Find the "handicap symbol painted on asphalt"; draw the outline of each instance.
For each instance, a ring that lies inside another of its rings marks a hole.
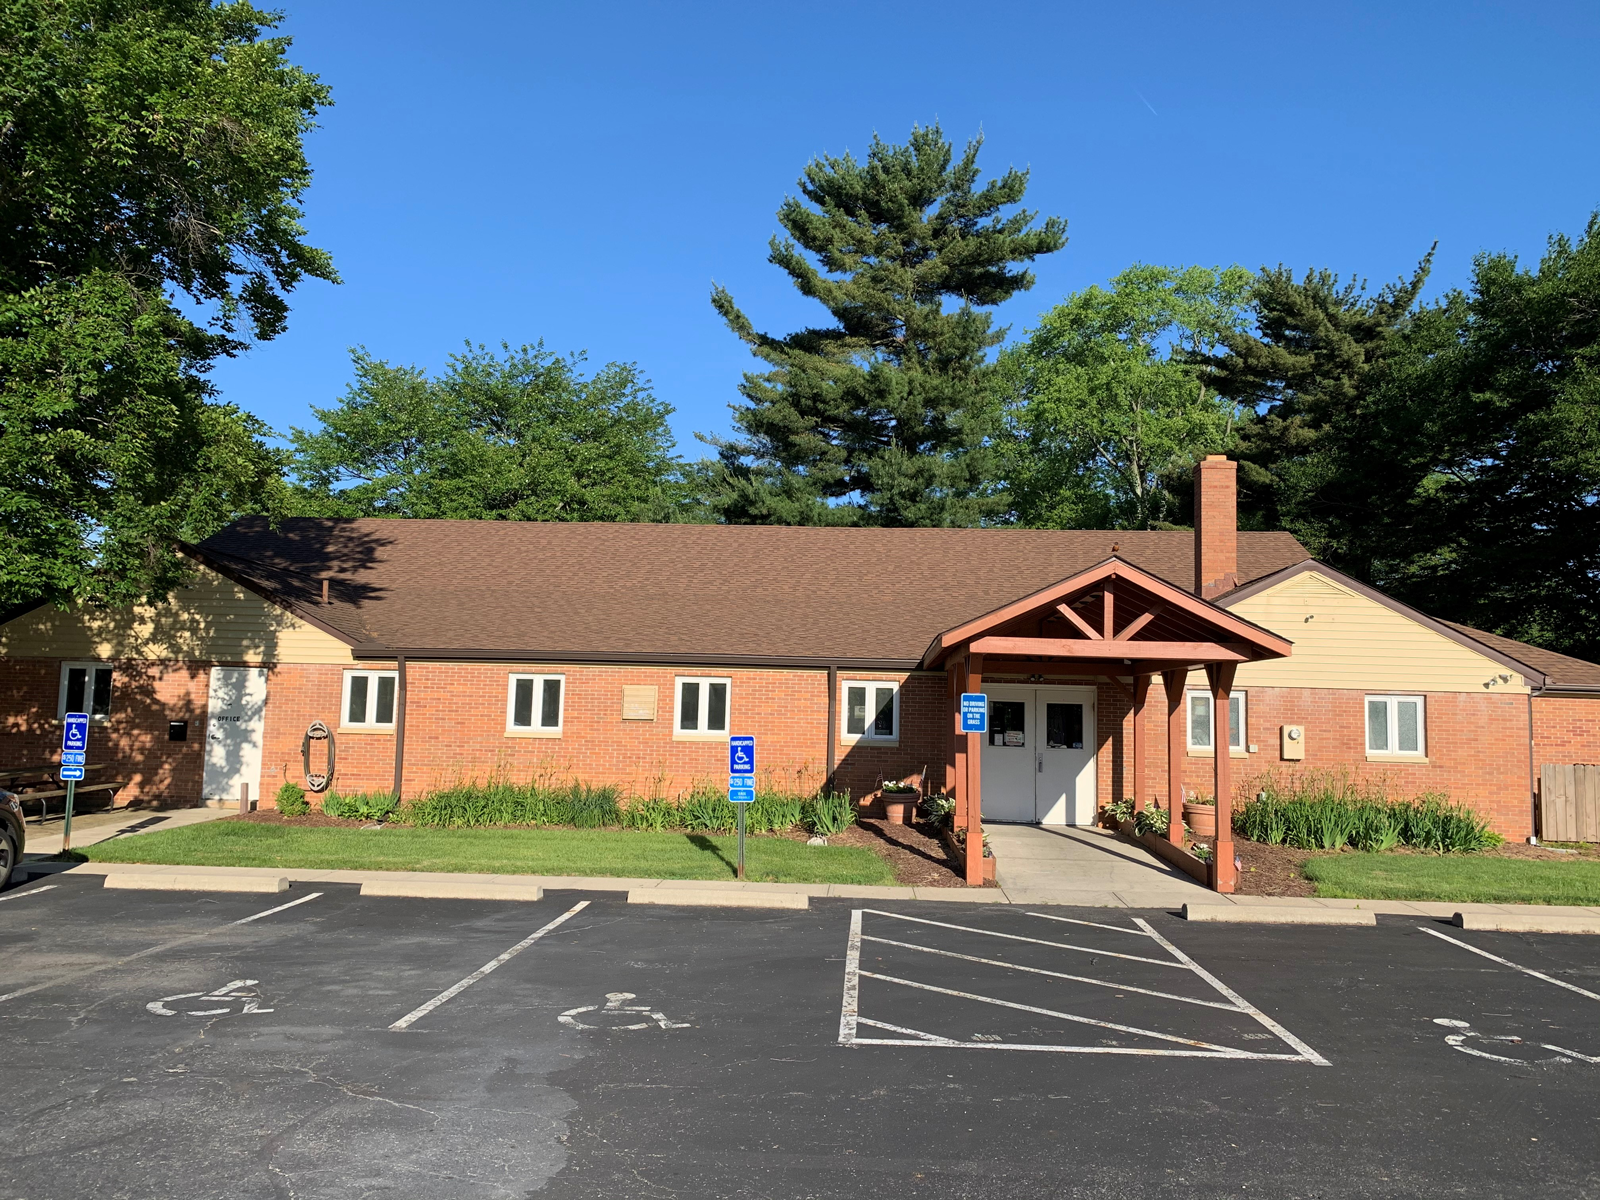
[[[148,1003],[145,1008],[152,1014],[169,1017],[178,1015],[180,1010],[169,1006],[175,1002],[190,1001],[213,1007],[183,1008],[184,1014],[194,1016],[221,1016],[233,1013],[237,1004],[239,1014],[258,1013],[269,1013],[276,1010],[259,1006],[259,992],[240,990],[254,987],[260,981],[252,979],[237,979],[209,992],[194,992],[171,995]]]
[[[627,1005],[623,1002],[637,999],[634,993],[616,992],[607,994],[605,1006],[591,1005],[576,1007],[559,1015],[559,1022],[576,1029],[643,1030],[655,1026],[662,1029],[689,1028],[691,1024],[669,1021],[663,1013],[652,1009],[647,1005]],[[630,1024],[590,1024],[579,1019],[580,1014],[597,1013],[600,1021],[614,1014],[646,1014],[650,1019]]]
[[[1527,1042],[1517,1035],[1486,1035],[1472,1029],[1469,1022],[1451,1018],[1435,1018],[1433,1023],[1455,1030],[1445,1038],[1446,1044],[1466,1054],[1493,1061],[1517,1065],[1532,1065],[1538,1063],[1570,1064],[1576,1060],[1600,1065],[1600,1057],[1591,1056],[1551,1044]],[[1552,1057],[1522,1058],[1493,1053],[1468,1043],[1472,1038],[1481,1043],[1493,1043],[1496,1049],[1510,1049],[1521,1046],[1555,1052]]]

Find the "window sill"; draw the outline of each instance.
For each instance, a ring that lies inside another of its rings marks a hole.
[[[1214,759],[1215,755],[1210,749],[1189,748],[1187,752],[1188,757],[1195,758]],[[1229,759],[1246,759],[1250,757],[1248,751],[1237,749],[1230,749]]]
[[[508,738],[527,739],[560,739],[563,731],[559,729],[510,729],[505,731],[504,736]]]
[[[674,740],[681,741],[704,742],[720,742],[725,743],[729,741],[730,735],[725,732],[699,733],[693,732],[675,731],[673,735]]]
[[[395,732],[394,726],[340,726],[334,731],[338,734],[371,735],[393,736]]]
[[[1367,753],[1365,761],[1386,763],[1428,765],[1430,760],[1424,755],[1384,754]]]
[[[838,743],[842,747],[858,748],[863,747],[877,747],[894,748],[899,746],[900,742],[898,738],[872,738],[857,736],[841,736]]]

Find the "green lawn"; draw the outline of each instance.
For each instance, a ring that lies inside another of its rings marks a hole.
[[[1560,862],[1465,854],[1439,856],[1404,854],[1344,853],[1310,858],[1303,871],[1315,883],[1318,897],[1571,905],[1600,905],[1600,861],[1582,860]]]
[[[736,837],[628,831],[547,829],[422,829],[391,826],[380,830],[328,827],[289,827],[226,819],[122,838],[84,848],[82,853],[89,861],[216,866],[500,873],[716,880],[735,877]],[[857,847],[809,847],[797,841],[772,837],[748,837],[746,843],[747,879],[769,882],[893,885],[896,881],[887,862],[872,851]]]

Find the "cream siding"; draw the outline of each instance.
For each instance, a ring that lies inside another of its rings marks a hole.
[[[1305,572],[1265,591],[1228,606],[1229,611],[1274,631],[1294,643],[1290,658],[1244,664],[1237,671],[1235,687],[1325,688],[1404,692],[1529,692],[1525,680],[1499,663],[1314,571]],[[1193,686],[1203,686],[1203,672],[1191,676]],[[1510,682],[1501,681],[1501,674],[1510,674]]]
[[[348,645],[213,571],[200,566],[197,578],[160,604],[104,612],[89,610],[65,612],[49,607],[37,609],[0,626],[0,656],[68,659],[264,663],[351,663],[352,657]]]

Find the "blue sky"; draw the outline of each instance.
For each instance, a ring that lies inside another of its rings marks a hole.
[[[1504,249],[1535,260],[1552,230],[1577,231],[1600,201],[1600,4],[1119,4],[543,3],[282,0],[297,62],[323,76],[337,99],[307,146],[317,177],[305,201],[311,242],[332,251],[343,284],[310,283],[294,294],[289,332],[216,370],[221,393],[281,430],[311,423],[310,405],[332,405],[349,381],[349,346],[435,371],[465,339],[588,351],[591,364],[636,360],[671,406],[682,453],[699,456],[694,431],[726,432],[739,375],[752,362],[707,303],[713,281],[727,285],[757,326],[781,334],[819,317],[765,258],[777,208],[812,155],[865,151],[874,133],[902,142],[914,123],[939,122],[957,143],[982,130],[986,170],[1032,169],[1028,206],[1069,220],[1068,248],[1037,265],[1038,285],[999,310],[1015,338],[1050,304],[1135,262],[1323,266],[1381,283],[1409,270],[1436,238],[1440,250],[1431,292],[1466,282],[1474,252]]]

